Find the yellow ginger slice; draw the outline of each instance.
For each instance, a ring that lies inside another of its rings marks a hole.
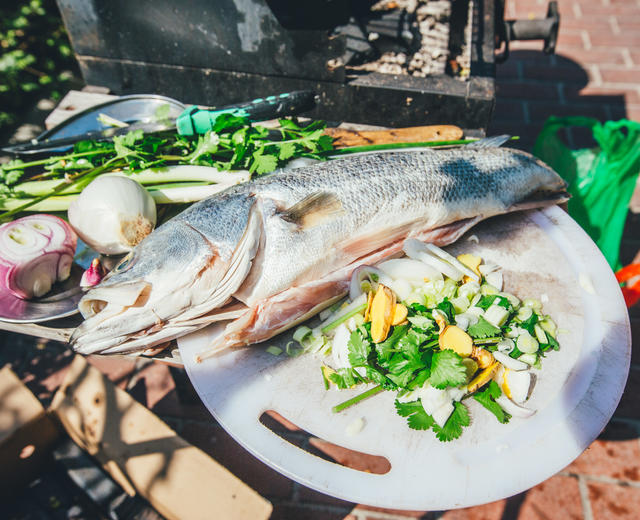
[[[473,350],[473,340],[464,330],[454,325],[448,325],[441,331],[439,338],[439,345],[441,349],[448,349],[452,350],[462,357],[469,357]]]
[[[500,363],[496,361],[483,370],[468,384],[467,389],[468,393],[473,393],[491,380],[496,371],[499,367]]]
[[[386,339],[390,329],[393,318],[396,301],[395,294],[387,287],[380,283],[378,289],[373,299],[370,312],[371,323],[371,336],[374,343],[380,343]]]
[[[406,320],[408,313],[408,309],[403,304],[397,303],[395,304],[391,325],[394,326],[401,324]]]

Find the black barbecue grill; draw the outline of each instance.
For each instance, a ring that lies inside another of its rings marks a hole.
[[[553,52],[558,29],[557,5],[551,1],[546,20],[503,21],[504,3],[500,0],[452,0],[448,17],[448,51],[467,49],[469,70],[452,59],[445,62],[443,70],[421,77],[375,70],[375,60],[390,53],[409,55],[428,37],[421,33],[415,16],[399,2],[375,3],[369,0],[195,0],[181,3],[170,0],[110,0],[57,0],[86,83],[105,86],[117,94],[154,92],[205,106],[223,105],[264,95],[303,89],[318,91],[321,99],[311,116],[328,120],[397,127],[421,124],[453,124],[470,129],[487,129],[495,102],[496,48],[498,60],[508,57],[508,43],[516,39],[545,39],[545,52]],[[436,0],[427,9],[436,8]]]

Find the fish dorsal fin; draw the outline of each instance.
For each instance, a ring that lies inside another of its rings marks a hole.
[[[510,135],[503,134],[503,135],[494,136],[477,140],[473,142],[466,145],[467,148],[482,149],[497,147],[500,147],[511,139]]]
[[[305,229],[316,226],[326,221],[345,213],[341,200],[335,194],[328,192],[316,192],[305,197],[295,204],[286,210],[280,213],[280,217],[286,221],[295,224],[301,229]]]

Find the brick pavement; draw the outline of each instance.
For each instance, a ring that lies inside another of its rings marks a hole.
[[[90,357],[90,361],[139,401],[149,407],[189,441],[205,450],[274,504],[273,519],[374,520],[442,519],[449,520],[538,519],[635,520],[640,516],[640,309],[638,305],[630,314],[635,349],[628,383],[620,405],[604,432],[578,459],[558,474],[525,493],[483,506],[445,512],[399,511],[367,507],[332,498],[306,488],[275,472],[250,455],[213,421],[207,411],[194,396],[182,373],[172,373],[166,366],[148,361]],[[555,57],[541,54],[539,42],[515,42],[510,59],[497,70],[497,105],[490,133],[508,133],[521,135],[520,147],[530,149],[545,118],[551,115],[585,115],[605,119],[627,118],[640,120],[640,0],[614,0],[568,1],[560,0],[560,11],[562,17],[558,49]],[[6,333],[1,336],[0,365],[9,363],[39,398],[47,405],[58,386],[72,357],[63,345]],[[273,417],[265,417],[263,421],[293,443],[326,458],[332,457],[346,465],[375,472],[384,472],[384,462],[374,457],[359,456],[306,435],[294,426]],[[640,214],[630,213],[621,250],[622,262],[629,263],[640,249]],[[541,17],[546,11],[546,0],[507,1],[506,18]],[[588,142],[580,132],[572,132],[566,137],[571,145],[578,146]],[[640,207],[640,194],[631,206]]]

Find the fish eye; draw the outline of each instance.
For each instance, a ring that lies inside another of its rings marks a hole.
[[[124,272],[125,271],[130,268],[133,264],[133,253],[129,253],[119,262],[113,270],[113,272],[118,273]]]

